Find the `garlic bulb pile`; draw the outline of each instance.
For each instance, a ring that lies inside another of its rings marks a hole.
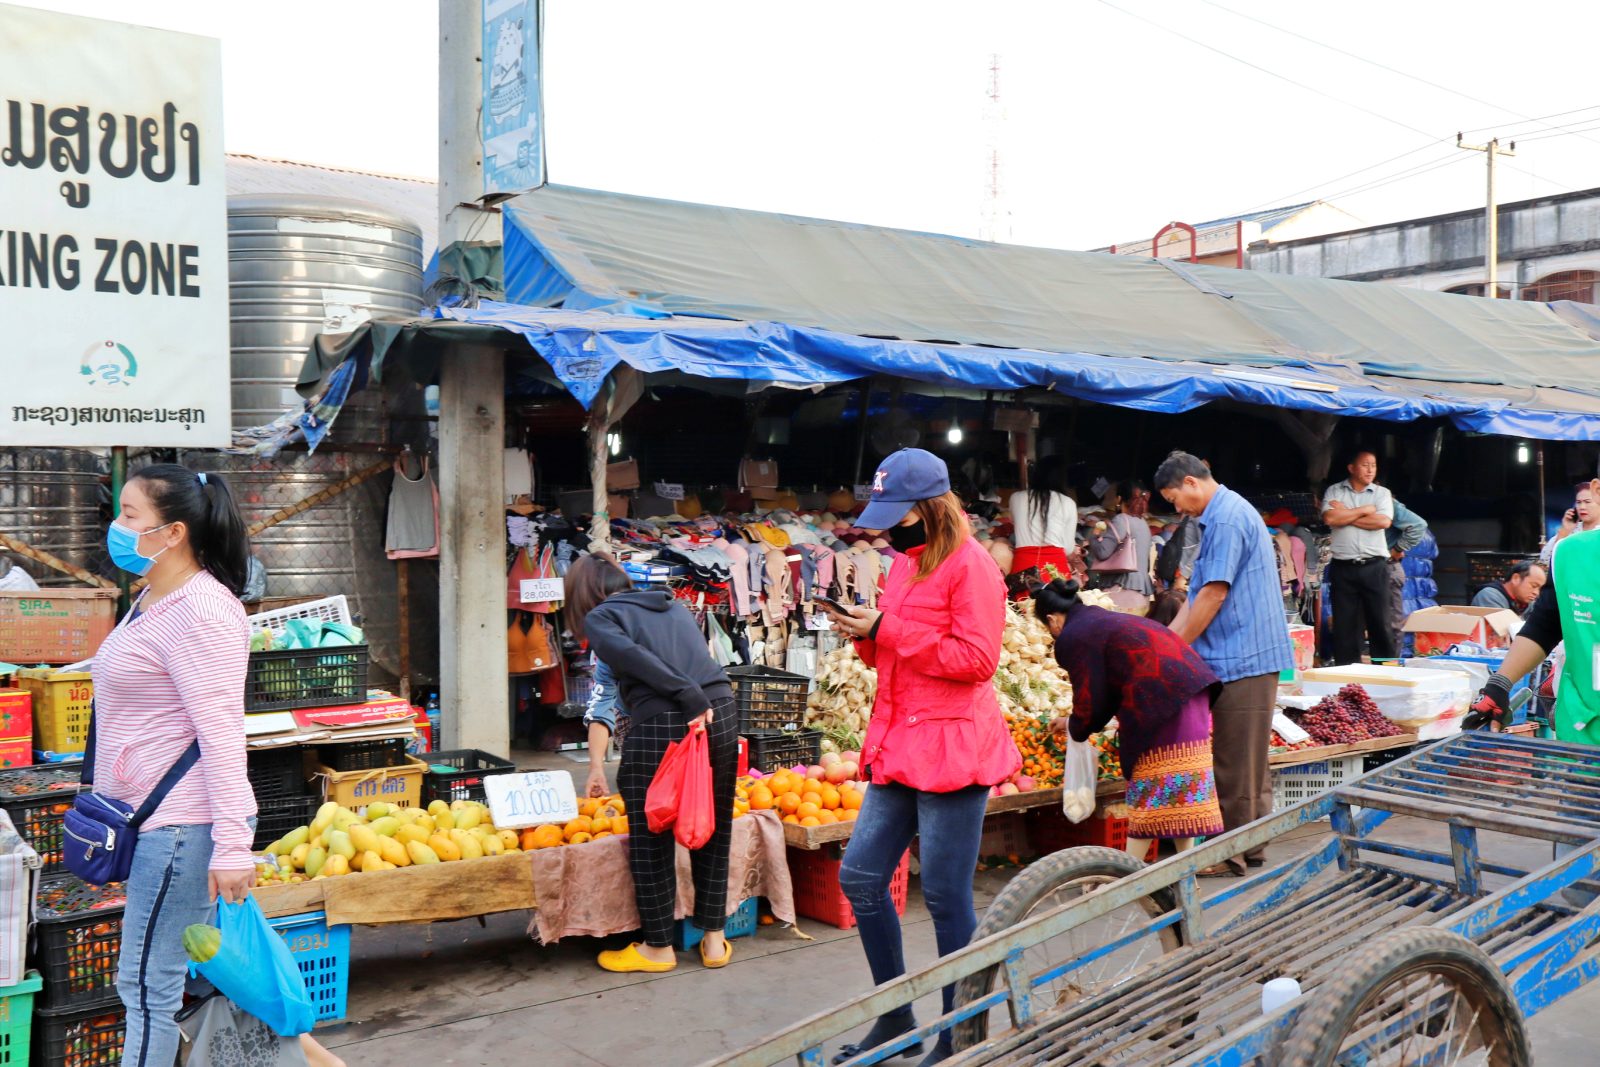
[[[1070,682],[1065,671],[1055,662],[1052,638],[1046,626],[1030,613],[1008,605],[1000,658],[994,684],[1003,712],[1009,716],[1022,715],[1037,717],[1042,715],[1063,716],[1070,714],[1072,703]]]
[[[876,691],[878,673],[860,659],[852,642],[848,642],[823,657],[818,666],[815,686],[807,701],[806,726],[824,731],[823,749],[830,752],[858,750],[862,747]]]

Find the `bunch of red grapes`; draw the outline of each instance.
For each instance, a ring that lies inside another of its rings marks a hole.
[[[1322,745],[1349,744],[1376,738],[1400,735],[1404,732],[1384,716],[1361,685],[1350,684],[1341,688],[1338,693],[1324,698],[1299,718],[1299,725]]]

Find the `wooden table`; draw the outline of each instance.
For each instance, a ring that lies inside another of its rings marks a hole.
[[[1295,766],[1352,755],[1370,753],[1414,746],[1420,743],[1416,733],[1408,733],[1402,735],[1371,739],[1361,742],[1278,752],[1269,756],[1269,765],[1273,767],[1284,767]]]
[[[786,843],[791,847],[809,850],[816,850],[827,844],[842,842],[849,838],[853,830],[853,822],[842,822],[814,827],[804,827],[791,823],[783,824]],[[1062,801],[1062,787],[1052,787],[998,797],[990,797],[986,809],[986,816],[1050,807],[1060,808]],[[1125,783],[1120,779],[1102,779],[1097,785],[1097,799],[1121,798],[1125,793]]]
[[[457,862],[403,867],[392,871],[357,873],[315,881],[258,887],[252,892],[268,918],[324,910],[329,923],[374,925],[439,921],[517,910],[531,910],[536,906],[531,854],[520,852]]]

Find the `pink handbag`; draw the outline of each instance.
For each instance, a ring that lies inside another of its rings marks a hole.
[[[1129,572],[1141,570],[1137,556],[1137,543],[1130,530],[1126,535],[1120,538],[1116,550],[1105,560],[1091,560],[1088,566],[1089,572]]]

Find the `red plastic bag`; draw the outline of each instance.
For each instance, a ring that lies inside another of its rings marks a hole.
[[[681,765],[688,748],[689,738],[670,743],[647,791],[645,802],[645,812],[650,832],[660,833],[673,826],[678,817],[679,799],[681,788]]]
[[[680,794],[678,798],[678,814],[674,830],[677,841],[690,850],[699,849],[709,842],[715,829],[715,805],[707,735],[705,728],[693,728],[683,743],[680,769]]]

